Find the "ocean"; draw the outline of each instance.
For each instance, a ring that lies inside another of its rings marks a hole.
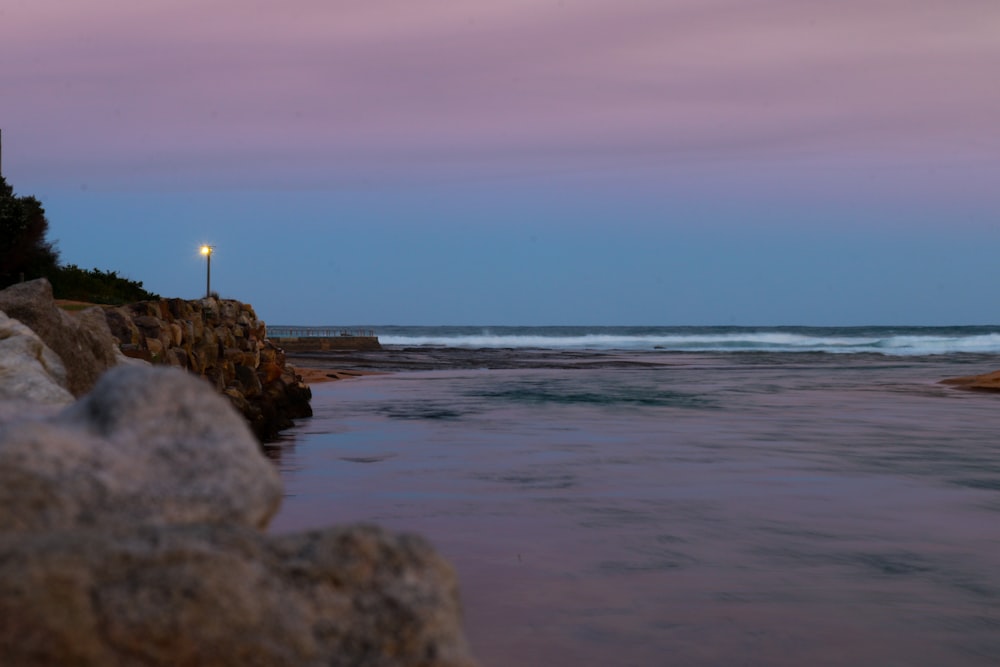
[[[424,535],[457,567],[470,643],[486,667],[514,665],[769,665],[1000,665],[1000,395],[941,386],[940,379],[1000,370],[1000,327],[887,328],[580,327],[364,327],[376,329],[384,351],[310,354],[292,359],[300,366],[375,371],[379,374],[313,386],[314,418],[302,421],[269,451],[284,477],[287,498],[271,529],[280,532],[345,522],[371,522]]]

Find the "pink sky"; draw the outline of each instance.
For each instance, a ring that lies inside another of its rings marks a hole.
[[[178,176],[178,165],[198,165],[190,175],[199,183],[299,179],[304,171],[334,186],[339,180],[520,173],[583,169],[656,169],[700,164],[830,162],[837,164],[996,164],[1000,141],[1000,5],[994,0],[546,0],[460,1],[449,0],[121,1],[13,0],[0,8],[0,71],[3,83],[0,125],[6,132],[5,163],[56,180],[88,164],[95,184]]]
[[[705,324],[995,323],[1000,206],[1000,0],[16,0],[0,1],[0,116],[4,174],[18,192],[41,197],[65,261],[123,272],[167,296],[196,296],[203,283],[199,242],[218,245],[211,269],[222,294],[253,302],[265,320],[278,323]]]

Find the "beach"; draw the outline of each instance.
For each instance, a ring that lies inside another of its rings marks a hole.
[[[334,369],[314,368],[302,366],[293,366],[294,370],[306,383],[311,385],[340,380],[357,378],[372,374],[371,372],[355,371],[339,369]]]
[[[889,355],[767,352],[676,352],[657,350],[450,349],[438,346],[402,346],[379,353],[293,360],[304,366],[391,372],[313,385],[314,418],[302,421],[273,452],[288,494],[271,530],[281,532],[340,522],[370,522],[426,536],[457,567],[472,649],[485,665],[802,665],[993,665],[1000,659],[1000,544],[995,527],[1000,516],[1000,453],[994,445],[1000,422],[995,395],[940,385],[943,378],[981,374],[997,364],[993,354]]]

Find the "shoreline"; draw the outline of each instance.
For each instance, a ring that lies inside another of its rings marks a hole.
[[[290,364],[296,374],[300,376],[307,385],[319,384],[336,381],[356,378],[366,376],[384,374],[376,371],[362,371],[338,369],[331,369],[301,366]]]
[[[941,586],[941,576],[994,588],[998,581],[988,542],[999,509],[989,504],[997,481],[989,434],[996,426],[994,401],[935,383],[979,368],[964,358],[881,359],[869,356],[793,355],[785,360],[728,355],[649,355],[471,350],[447,353],[422,347],[367,355],[331,355],[295,359],[327,380],[340,369],[402,368],[370,384],[314,387],[316,416],[297,436],[281,466],[287,497],[268,530],[278,534],[359,521],[422,535],[456,568],[464,607],[463,625],[472,650],[486,664],[655,664],[671,653],[678,663],[708,665],[747,658],[766,664],[793,665],[818,655],[836,655],[842,663],[877,663],[887,655],[909,664],[963,664],[965,646],[996,647],[988,628],[970,621],[984,613],[980,594],[959,586]],[[408,372],[435,363],[443,372]],[[464,371],[473,365],[498,372]],[[845,620],[845,604],[857,612]]]
[[[992,392],[1000,392],[1000,370],[978,375],[949,378],[940,381],[941,384],[953,386],[962,389]]]

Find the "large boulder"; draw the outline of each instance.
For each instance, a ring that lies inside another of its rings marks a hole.
[[[282,492],[278,473],[265,458],[243,419],[205,381],[173,368],[129,365],[113,368],[99,381],[93,392],[54,417],[39,421],[21,421],[0,425],[0,530],[30,530],[78,525],[106,525],[117,523],[235,522],[263,527],[279,506]]]
[[[7,667],[97,667],[210,665],[216,667],[309,667],[349,665],[360,667],[465,667],[474,665],[460,631],[457,589],[453,570],[418,537],[390,535],[374,527],[351,527],[270,539],[240,526],[209,526],[195,525],[22,535],[0,535],[0,652]]]
[[[45,278],[13,285],[0,291],[0,311],[28,326],[60,357],[67,370],[67,388],[75,396],[79,397],[91,389],[102,374],[118,363],[117,344],[111,333],[101,309],[87,310],[75,317],[56,307],[50,283]]]
[[[24,401],[29,403],[62,406],[67,405],[73,401],[73,397],[66,388],[66,370],[61,360],[30,328],[0,311],[0,401]]]
[[[121,365],[105,374],[89,395],[53,416],[25,419],[0,411],[0,663],[6,667],[246,666],[275,667],[469,667],[474,665],[464,641],[455,573],[421,538],[359,526],[272,537],[260,532],[282,498],[278,474],[262,453],[244,421],[206,381],[178,369]]]

